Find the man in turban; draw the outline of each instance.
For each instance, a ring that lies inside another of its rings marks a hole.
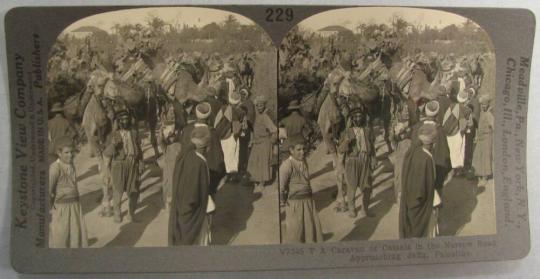
[[[56,152],[54,149],[56,142],[59,138],[66,137],[70,138],[75,141],[77,134],[75,127],[63,116],[64,108],[61,103],[54,103],[51,109],[51,114],[54,115],[48,122],[48,129],[49,151],[49,163],[54,162],[57,158]]]
[[[349,119],[350,125],[343,133],[338,146],[338,151],[344,159],[344,172],[347,188],[345,192],[346,200],[346,207],[349,217],[353,218],[357,217],[355,201],[355,194],[358,188],[362,193],[362,206],[366,217],[374,217],[373,213],[369,211],[369,207],[372,189],[372,173],[377,164],[375,156],[374,137],[373,131],[367,121],[366,110],[359,106],[352,108]]]
[[[459,91],[455,97],[455,102],[454,100],[454,96],[451,96],[452,102],[443,114],[442,127],[446,135],[450,153],[451,166],[453,170],[450,173],[450,178],[461,173],[463,169],[465,161],[465,147],[466,149],[465,135],[467,128],[470,128],[470,122],[471,112],[469,108],[465,106],[465,103],[468,99],[469,95],[466,91]]]
[[[478,186],[485,186],[489,177],[493,176],[493,171],[492,167],[493,161],[493,144],[494,122],[494,117],[490,109],[491,96],[487,95],[482,95],[479,100],[482,110],[479,117],[476,144],[474,151],[472,164],[475,171],[475,175],[479,178]]]
[[[239,92],[241,96],[240,110],[241,109],[245,115],[245,116],[242,122],[242,130],[241,134],[239,138],[240,151],[239,158],[239,173],[243,175],[245,179],[247,175],[248,162],[250,155],[250,149],[249,145],[252,140],[251,136],[254,132],[255,119],[256,115],[256,110],[254,102],[250,99],[250,93],[247,88],[242,88]]]
[[[113,200],[114,220],[117,224],[122,222],[121,209],[121,204],[122,196],[124,192],[128,195],[128,221],[136,222],[134,216],[139,196],[140,176],[144,168],[143,157],[139,135],[131,120],[129,113],[124,110],[117,113],[115,118],[118,122],[118,129],[113,132],[110,142],[104,151],[104,156],[111,159],[111,176],[113,187]]]
[[[256,187],[263,187],[265,183],[271,180],[272,176],[272,167],[271,162],[273,151],[273,146],[277,139],[277,128],[268,114],[266,106],[267,99],[264,95],[260,95],[255,98],[255,104],[257,112],[254,120],[253,131],[250,144],[251,146],[251,150],[247,164],[247,170],[255,184]]]
[[[447,139],[441,125],[437,122],[437,118],[440,111],[440,105],[438,101],[432,100],[425,105],[425,118],[415,125],[412,130],[412,135],[413,147],[416,142],[420,141],[419,136],[419,130],[423,125],[428,124],[434,125],[437,131],[437,136],[434,141],[433,147],[431,152],[436,166],[436,174],[435,187],[439,195],[442,195],[443,186],[446,178],[451,169],[450,154]]]
[[[193,130],[199,127],[208,128],[210,133],[210,140],[207,154],[206,155],[207,164],[210,171],[210,194],[213,195],[217,190],[218,186],[225,174],[224,158],[220,140],[216,134],[215,129],[208,124],[209,118],[212,112],[212,109],[210,104],[206,102],[202,102],[195,107],[196,121],[187,125],[182,132],[180,142],[184,151],[195,149],[191,139],[191,134]]]
[[[311,127],[307,119],[300,112],[301,108],[298,100],[292,100],[287,107],[288,115],[280,120],[279,126],[284,129],[284,135],[280,135],[280,137],[286,138],[290,137],[294,138],[298,137],[307,140],[307,136],[312,133]]]
[[[435,125],[431,124],[423,124],[418,131],[418,137],[419,141],[413,143],[410,149],[405,156],[403,164],[402,192],[400,206],[399,222],[400,238],[428,237],[430,234],[430,226],[432,219],[435,191],[435,165],[432,153],[432,148],[437,135],[437,130]]]
[[[243,131],[242,124],[245,119],[245,114],[241,108],[240,109],[241,98],[240,94],[235,91],[229,91],[229,104],[221,108],[218,112],[215,119],[214,126],[217,136],[221,141],[222,150],[224,155],[224,159],[226,171],[230,178],[236,178],[239,170],[239,160],[240,148],[239,139]]]
[[[213,126],[214,126],[214,121],[216,117],[217,114],[220,110],[225,104],[219,96],[219,92],[214,88],[213,87],[209,87],[208,89],[207,96],[205,100],[210,106],[211,108],[210,114],[208,118],[207,124]]]
[[[208,214],[209,204],[214,204],[209,197],[210,176],[206,158],[210,139],[210,130],[206,127],[196,127],[191,133],[191,142],[195,148],[188,151],[176,162],[173,178],[173,184],[171,206],[169,220],[169,246],[190,245],[208,245],[210,241],[210,220]]]

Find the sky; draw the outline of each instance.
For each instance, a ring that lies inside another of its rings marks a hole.
[[[117,23],[122,24],[134,24],[138,23],[145,24],[148,17],[152,15],[159,17],[169,24],[187,24],[191,26],[195,25],[200,27],[213,22],[220,22],[225,19],[228,15],[233,14],[241,24],[254,24],[251,20],[241,15],[225,11],[205,8],[187,7],[160,7],[156,8],[142,8],[121,10],[117,11],[104,13],[84,18],[68,26],[63,32],[69,32],[83,26],[94,26],[102,29],[110,33],[112,32],[112,26]]]
[[[451,13],[435,10],[412,8],[388,7],[355,7],[351,8],[338,9],[317,14],[304,20],[300,23],[300,27],[306,30],[316,31],[329,25],[341,25],[355,32],[355,27],[360,23],[390,23],[389,19],[395,14],[398,15],[406,21],[415,25],[420,24],[421,26],[428,25],[431,27],[436,27],[440,29],[452,24],[460,25],[466,21],[465,17]]]

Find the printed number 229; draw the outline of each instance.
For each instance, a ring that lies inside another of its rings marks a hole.
[[[275,22],[292,21],[294,16],[293,14],[293,10],[290,8],[284,8],[286,9],[280,8],[267,8],[266,11],[266,21],[269,22]]]

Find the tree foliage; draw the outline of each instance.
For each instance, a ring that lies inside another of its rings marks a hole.
[[[144,23],[130,24],[115,24],[112,28],[112,33],[107,35],[107,38],[100,38],[98,42],[92,34],[93,46],[97,48],[103,45],[110,46],[121,46],[132,45],[137,42],[143,40],[148,40],[158,42],[166,53],[172,53],[179,49],[187,51],[195,51],[212,53],[218,52],[224,55],[235,54],[247,51],[254,51],[259,50],[263,51],[271,49],[272,45],[266,33],[258,26],[253,24],[249,25],[241,24],[234,15],[229,15],[220,21],[213,22],[203,26],[183,25],[173,25],[154,15],[149,14]],[[79,48],[83,46],[84,40],[69,35],[60,39],[69,45]],[[104,51],[112,53],[114,49]]]

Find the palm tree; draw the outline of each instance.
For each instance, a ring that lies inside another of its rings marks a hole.
[[[365,23],[361,23],[357,25],[356,28],[357,34],[358,32],[361,36],[365,36],[364,35],[367,25]]]
[[[147,20],[147,24],[152,31],[153,32],[161,33],[163,28],[166,24],[166,22],[160,18],[156,16],[152,16]]]
[[[121,27],[122,26],[118,23],[115,23],[112,28],[113,32],[113,34],[117,35],[118,34]]]

